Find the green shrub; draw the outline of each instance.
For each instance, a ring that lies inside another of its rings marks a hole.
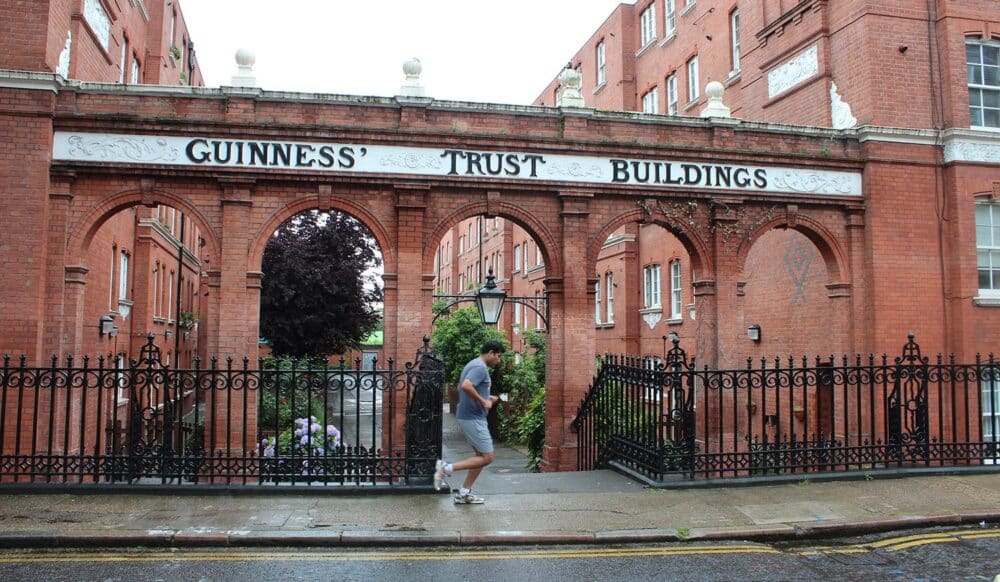
[[[261,380],[258,390],[258,425],[265,433],[279,433],[292,427],[293,419],[300,418],[316,417],[321,424],[325,424],[326,413],[323,395],[326,386],[322,363],[310,360],[297,360],[286,357],[275,358],[270,356],[262,360],[261,373]]]
[[[445,375],[447,386],[456,386],[465,364],[479,356],[481,347],[487,340],[494,339],[501,341],[507,349],[500,364],[491,373],[494,394],[500,393],[505,372],[513,361],[513,355],[510,351],[508,341],[504,334],[496,329],[482,325],[477,309],[473,307],[465,307],[448,314],[443,314],[439,317],[432,335],[432,344],[436,355],[444,361]]]
[[[524,335],[525,351],[522,355],[522,363],[514,366],[504,378],[504,388],[508,398],[499,427],[500,435],[503,440],[527,447],[529,459],[528,468],[537,472],[544,443],[545,419],[545,381],[546,347],[544,334],[528,329]]]

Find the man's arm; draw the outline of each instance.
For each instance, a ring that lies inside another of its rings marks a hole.
[[[462,383],[460,387],[466,394],[478,401],[486,410],[490,410],[494,402],[496,402],[498,398],[492,395],[487,399],[482,398],[476,389],[474,384],[467,378]]]

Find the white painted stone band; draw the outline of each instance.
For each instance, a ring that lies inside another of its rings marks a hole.
[[[533,153],[525,152],[405,147],[368,144],[239,140],[198,136],[123,135],[56,131],[54,136],[53,161],[275,169],[346,174],[363,173],[564,182],[609,185],[636,185],[659,189],[705,189],[846,197],[859,197],[863,194],[861,173],[784,167],[751,166],[667,158],[644,159]]]

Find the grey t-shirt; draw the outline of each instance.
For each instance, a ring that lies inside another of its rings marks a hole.
[[[491,380],[487,366],[480,356],[469,362],[464,368],[459,380],[459,400],[456,412],[456,417],[463,420],[486,419],[488,413],[481,403],[466,393],[461,387],[466,378],[475,386],[478,393],[483,399],[488,400],[490,396]]]

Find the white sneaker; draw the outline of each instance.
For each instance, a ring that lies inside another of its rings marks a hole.
[[[464,495],[459,492],[457,492],[454,498],[454,504],[484,504],[484,498],[475,494],[471,490]]]
[[[434,486],[435,490],[440,491],[445,483],[445,465],[444,461],[440,459],[436,461],[434,475],[433,474]]]

